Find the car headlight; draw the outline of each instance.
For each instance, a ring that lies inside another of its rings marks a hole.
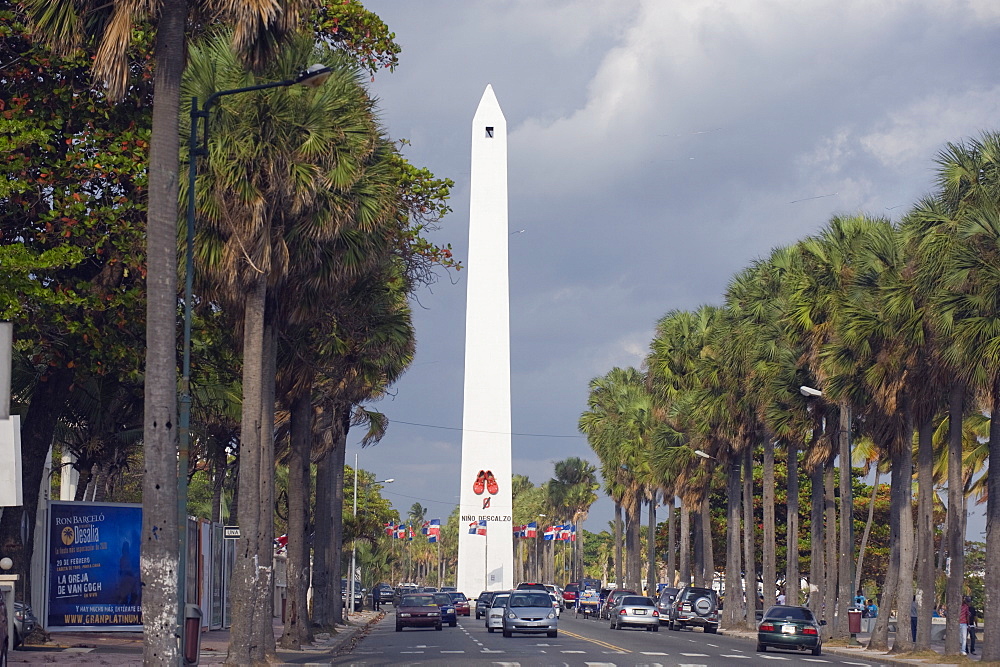
[[[434,611],[429,615],[434,616],[439,616],[441,615],[440,611]]]
[[[510,612],[507,617],[510,619],[516,619],[517,617],[515,613],[511,612]]]
[[[555,613],[554,612],[550,612],[548,616],[549,619],[551,619],[555,617]]]
[[[404,613],[406,612],[398,614],[401,617],[409,617],[412,615],[409,613]]]

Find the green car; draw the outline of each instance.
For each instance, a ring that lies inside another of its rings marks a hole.
[[[770,648],[803,651],[810,650],[815,657],[822,654],[822,637],[820,628],[823,623],[817,620],[809,608],[796,606],[774,606],[767,610],[758,626],[757,652],[763,652]]]

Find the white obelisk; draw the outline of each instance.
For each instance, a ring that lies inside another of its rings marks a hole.
[[[468,256],[465,375],[457,587],[468,596],[475,596],[482,590],[513,588],[513,561],[511,471],[511,423],[508,267],[507,149],[506,122],[492,87],[487,85],[473,120],[471,154],[469,247]],[[470,523],[485,521],[485,534],[470,534]]]

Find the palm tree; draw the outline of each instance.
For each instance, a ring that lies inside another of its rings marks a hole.
[[[583,536],[582,523],[586,518],[591,506],[597,499],[595,491],[600,486],[597,482],[595,465],[578,457],[571,457],[564,460],[556,462],[554,467],[555,477],[551,482],[558,504],[566,508],[573,524],[577,527],[576,542],[572,545],[574,555],[570,578],[577,582],[583,575]]]

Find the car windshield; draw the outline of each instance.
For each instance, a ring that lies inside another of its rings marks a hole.
[[[698,588],[688,588],[685,594],[685,599],[691,600],[700,597],[715,597],[715,591],[710,589]]]
[[[500,607],[504,606],[509,595],[495,595],[492,601],[492,607]]]
[[[451,596],[447,593],[434,593],[433,598],[434,602],[439,605],[451,605],[453,602]]]
[[[429,596],[425,596],[407,595],[402,598],[402,606],[429,606],[434,604],[433,599]]]
[[[654,606],[652,602],[649,598],[641,596],[625,596],[621,601],[622,605],[652,606]]]
[[[540,594],[524,593],[511,596],[510,603],[510,607],[544,607],[551,606],[551,598],[546,594]]]
[[[814,618],[812,612],[808,608],[796,607],[787,607],[778,606],[770,608],[764,617],[769,619],[792,620],[813,622]]]
[[[453,601],[465,601],[467,600],[466,596],[462,593],[458,592],[449,593]]]

